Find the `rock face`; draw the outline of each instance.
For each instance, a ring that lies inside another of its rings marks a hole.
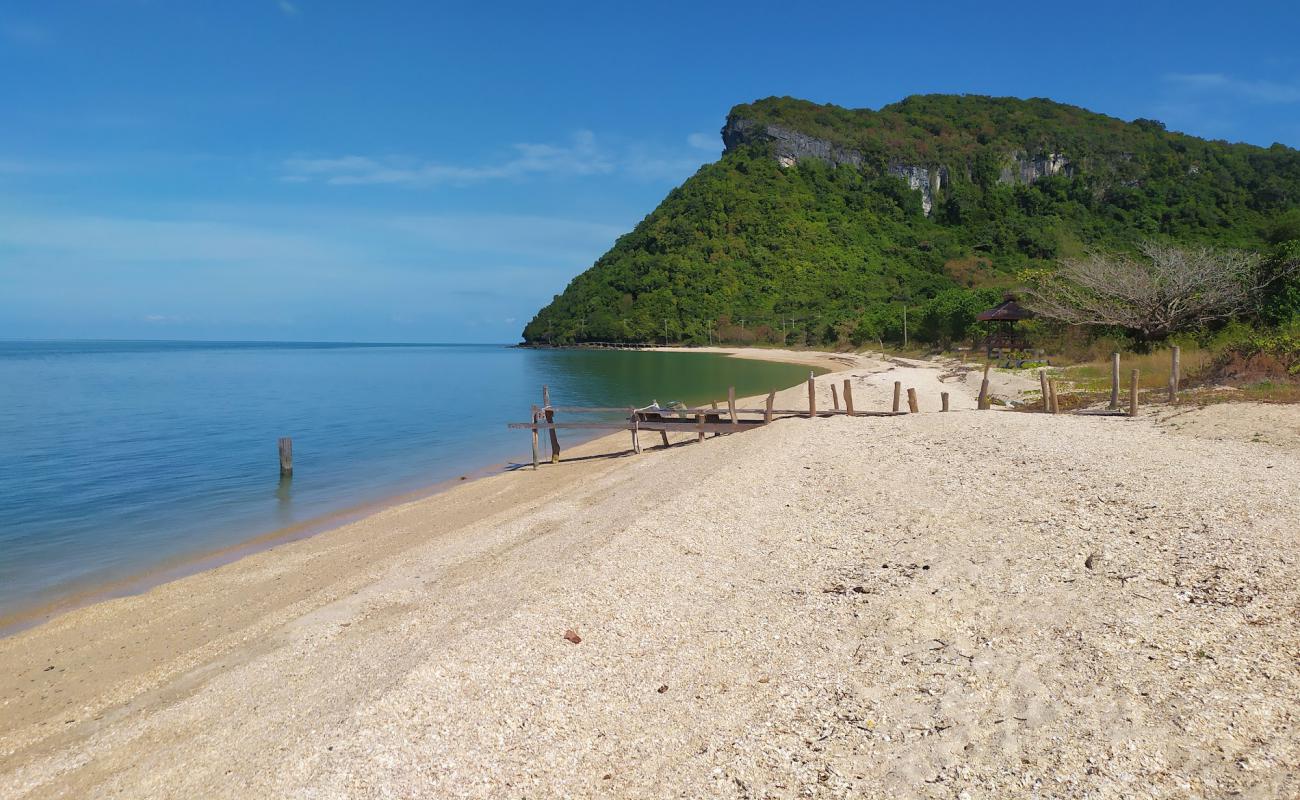
[[[803,159],[817,159],[838,166],[844,164],[860,167],[865,163],[862,154],[855,150],[840,147],[825,140],[775,125],[761,125],[755,121],[743,118],[729,117],[722,131],[725,148],[730,150],[743,145],[758,142],[771,142],[775,159],[784,166],[791,166]]]
[[[1058,153],[1050,153],[1032,156],[1022,151],[1009,154],[1010,163],[1002,167],[998,183],[1009,184],[1031,184],[1041,178],[1060,174],[1070,178],[1075,172],[1072,163],[1064,156]]]
[[[763,143],[770,145],[773,157],[782,167],[791,167],[803,160],[816,159],[835,166],[848,165],[861,169],[870,166],[870,160],[859,151],[843,147],[832,142],[775,124],[763,124],[743,117],[729,116],[722,130],[722,137],[727,151],[749,144]],[[1008,153],[998,179],[1002,184],[1030,184],[1044,177],[1058,175],[1073,177],[1074,167],[1071,161],[1059,152],[1033,155],[1023,151]],[[932,211],[936,197],[950,182],[948,167],[943,165],[923,165],[891,160],[885,167],[885,173],[904,179],[912,189],[921,191],[923,212],[928,216]]]
[[[922,206],[924,213],[928,216],[933,208],[935,195],[948,183],[948,170],[942,166],[931,168],[895,162],[889,165],[887,170],[889,174],[905,179],[911,189],[920,191],[922,196]]]

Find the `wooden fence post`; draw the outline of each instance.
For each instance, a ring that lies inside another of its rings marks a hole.
[[[989,393],[989,374],[991,363],[987,362],[984,369],[977,405],[978,410],[986,410],[990,408]]]
[[[731,424],[736,425],[738,424],[737,414],[736,409],[735,390],[734,386],[728,388],[728,406]]]
[[[1040,369],[1039,372],[1041,392],[1043,404],[1043,413],[1051,413],[1051,397],[1049,387],[1049,381],[1046,375],[1045,369]]]
[[[559,463],[560,459],[560,448],[557,432],[555,428],[549,428],[549,438],[552,463]],[[543,387],[543,405],[545,412],[545,419],[547,423],[554,423],[554,411],[550,408],[549,389],[545,384]]]
[[[764,424],[770,424],[773,419],[773,413],[775,394],[774,390],[767,395],[764,417]]]
[[[1139,394],[1138,390],[1139,378],[1139,370],[1134,368],[1131,372],[1130,383],[1129,416],[1133,417],[1137,415],[1139,403]]]
[[[536,470],[539,466],[539,432],[537,426],[539,413],[537,407],[533,405],[531,414],[533,426],[531,430],[531,445],[533,469]]]
[[[949,412],[949,392],[941,392],[941,412]]]
[[[697,413],[695,417],[697,425],[700,429],[698,432],[698,442],[704,442],[706,435],[702,428],[704,421],[704,415]]]
[[[810,371],[810,376],[808,380],[809,414],[810,419],[816,417],[816,401],[815,380],[814,376]]]
[[[843,391],[846,413],[850,416],[854,416],[855,413],[850,379],[844,379],[843,384]]]
[[[838,392],[836,385],[832,382],[831,387],[833,406],[834,411],[839,411],[840,407]]]
[[[1059,405],[1058,396],[1056,390],[1056,383],[1054,378],[1048,378],[1048,386],[1050,401],[1050,412],[1053,414],[1059,414]]]
[[[639,440],[639,416],[634,408],[629,408],[629,421],[631,424],[631,433],[634,453],[639,454],[642,452]]]
[[[293,472],[292,441],[291,437],[279,437],[278,442],[280,473],[281,478],[291,477]]]
[[[1111,356],[1111,374],[1112,384],[1109,408],[1116,411],[1120,406],[1119,400],[1120,388],[1120,354],[1114,351]]]
[[[1171,403],[1176,401],[1180,382],[1180,347],[1176,345],[1172,347],[1171,358],[1171,370],[1169,382],[1169,399]]]
[[[900,409],[901,391],[901,382],[895,380],[894,385],[893,394],[892,413],[899,413]]]
[[[907,390],[909,411],[911,413],[918,413],[919,409],[916,392],[914,388],[909,387]]]

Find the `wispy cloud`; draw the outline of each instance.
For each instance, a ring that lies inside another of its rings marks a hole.
[[[1268,104],[1288,104],[1300,102],[1300,83],[1288,83],[1265,80],[1240,79],[1223,73],[1169,73],[1164,77],[1170,83],[1190,91],[1201,93],[1216,93],[1252,102]]]
[[[455,253],[484,252],[505,255],[521,255],[552,262],[563,261],[588,263],[611,245],[617,237],[629,229],[627,224],[616,225],[549,217],[522,215],[453,215],[404,216],[389,221],[388,227],[419,239],[442,250]]]
[[[419,187],[446,185],[466,185],[496,180],[517,179],[535,175],[592,176],[619,173],[646,180],[682,180],[696,170],[705,158],[699,150],[720,151],[720,145],[700,139],[705,134],[692,134],[686,138],[690,150],[629,142],[608,145],[598,140],[594,133],[585,130],[575,133],[565,144],[521,143],[510,146],[505,157],[497,161],[477,164],[453,164],[404,156],[350,155],[318,158],[298,157],[283,161],[280,180],[289,183],[320,183],[337,186],[358,185],[385,185]]]
[[[6,216],[0,223],[0,244],[29,251],[86,255],[100,262],[120,262],[207,263],[228,264],[285,261],[318,263],[337,260],[340,254],[338,243],[322,241],[305,234],[214,221],[125,218],[101,216]]]
[[[22,22],[6,22],[0,24],[0,35],[11,43],[31,47],[40,47],[51,43],[51,36],[46,28],[32,23]]]
[[[701,132],[695,132],[687,135],[687,144],[696,149],[716,152],[721,150],[721,144],[718,134],[709,134]]]
[[[605,174],[615,170],[614,158],[598,146],[591,131],[580,131],[574,135],[569,143],[563,145],[523,143],[513,145],[509,157],[495,163],[465,166],[418,160],[408,157],[377,157],[353,155],[333,158],[295,158],[285,161],[283,179],[290,182],[321,182],[334,185],[390,184],[395,185],[426,186],[442,184],[465,184],[545,173],[573,175]]]
[[[281,12],[287,16],[297,16],[300,12],[298,6],[288,0],[278,0],[278,6]]]

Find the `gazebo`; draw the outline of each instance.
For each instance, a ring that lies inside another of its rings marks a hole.
[[[977,317],[978,322],[989,323],[990,331],[986,338],[987,358],[992,359],[994,350],[1004,351],[1023,349],[1023,340],[1016,328],[1016,323],[1033,317],[1032,313],[1018,304],[1012,296],[1008,295],[1000,305],[980,313]]]

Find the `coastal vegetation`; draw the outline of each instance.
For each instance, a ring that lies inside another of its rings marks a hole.
[[[1002,295],[1095,254],[1131,265],[1145,243],[1209,252],[1244,251],[1243,262],[1271,269],[1300,253],[1300,151],[1278,144],[1266,147],[1206,140],[1166,130],[1158,121],[1140,119],[1128,122],[1048,100],[927,94],[877,109],[849,109],[788,98],[771,98],[733,108],[723,132],[727,147],[721,159],[700,169],[535,316],[523,332],[526,343],[562,345],[593,341],[773,344],[846,347],[911,341],[943,346],[975,336],[974,315],[999,301]],[[1251,285],[1250,304],[1165,329],[1144,329],[1123,319],[1070,320],[1099,323],[1092,335],[1117,337],[1135,345],[1183,329],[1217,330],[1227,316],[1267,325],[1285,324],[1300,310],[1300,283],[1286,278]],[[1030,326],[1045,338],[1064,335],[1045,320]]]

